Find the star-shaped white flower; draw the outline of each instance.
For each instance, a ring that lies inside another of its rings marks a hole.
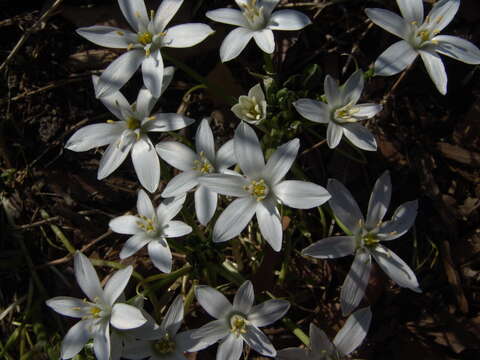
[[[339,331],[331,343],[324,331],[320,329],[311,322],[309,335],[310,339],[310,346],[308,349],[294,348],[289,348],[278,351],[276,359],[279,360],[340,360],[347,359],[349,354],[361,345],[369,329],[372,316],[371,309],[368,307],[356,311],[350,315],[344,325]]]
[[[238,118],[252,125],[256,125],[266,119],[267,111],[267,104],[264,93],[260,84],[257,84],[248,91],[248,96],[242,95],[239,98],[239,102],[232,107],[231,110]]]
[[[216,319],[193,331],[192,338],[198,339],[198,344],[190,349],[190,351],[198,351],[220,341],[216,357],[217,360],[238,360],[242,354],[244,341],[252,348],[262,355],[272,357],[276,356],[276,351],[269,339],[259,328],[269,325],[283,317],[290,307],[289,301],[273,299],[254,306],[254,290],[250,281],[245,281],[237,291],[232,305],[225,296],[218,291],[208,286],[196,286],[195,293],[198,301],[205,311]]]
[[[181,129],[193,123],[193,119],[174,113],[162,113],[150,114],[157,100],[152,95],[148,89],[142,88],[139,92],[136,102],[131,105],[119,91],[113,93],[100,99],[103,103],[120,121],[110,120],[106,123],[88,125],[75,132],[66,143],[65,147],[70,150],[78,152],[89,150],[93,148],[108,145],[100,161],[97,178],[101,180],[109,175],[121,165],[131,150],[132,161],[137,175],[142,185],[150,192],[154,192],[158,187],[160,179],[160,165],[158,156],[152,143],[147,134],[149,132],[167,132]],[[165,68],[165,79],[163,83],[166,87],[170,82],[173,76],[173,67]],[[94,87],[97,88],[99,80],[98,76],[93,76]]]
[[[94,26],[78,29],[77,33],[88,40],[98,45],[107,47],[129,50],[109,65],[100,78],[99,85],[96,89],[96,96],[100,97],[108,95],[118,90],[130,79],[141,65],[144,84],[156,98],[160,97],[163,79],[164,65],[161,51],[162,47],[181,48],[191,47],[201,42],[214,31],[207,25],[198,23],[181,24],[166,29],[168,24],[185,0],[163,0],[155,13],[153,9],[148,15],[144,0],[118,0],[121,11],[134,31],[127,30],[109,26]]]
[[[279,147],[271,156],[266,165],[259,141],[253,129],[243,121],[236,129],[234,139],[234,149],[236,158],[244,176],[229,174],[209,174],[198,179],[199,183],[204,185],[214,192],[225,195],[239,197],[230,204],[218,218],[213,231],[213,242],[223,242],[233,238],[241,233],[256,213],[257,220],[262,235],[275,251],[280,251],[282,246],[282,227],[280,214],[276,206],[279,202],[291,207],[301,209],[307,209],[319,206],[327,201],[330,197],[329,193],[322,187],[310,182],[287,180],[283,180],[295,160],[300,145],[298,139],[294,139]]]
[[[192,331],[187,331],[178,333],[182,323],[184,315],[184,304],[180,294],[173,302],[169,308],[163,320],[160,325],[143,332],[138,336],[139,340],[128,344],[123,356],[128,359],[165,360],[186,360],[184,353],[188,351],[193,346],[199,342],[191,338]]]
[[[342,311],[344,315],[348,314],[356,308],[362,299],[368,283],[373,257],[386,274],[399,286],[408,288],[416,292],[421,292],[416,276],[409,266],[393,252],[380,243],[396,239],[406,233],[414,223],[417,212],[418,204],[417,200],[404,203],[397,208],[391,220],[383,221],[390,203],[392,186],[388,170],[376,182],[369,201],[366,221],[356,202],[347,188],[334,178],[330,180],[327,188],[332,197],[329,203],[335,215],[340,221],[354,235],[348,236],[335,236],[323,239],[309,246],[303,250],[301,254],[323,259],[355,255],[352,266],[342,286],[340,296]]]
[[[203,175],[216,172],[221,173],[236,163],[233,146],[233,140],[226,142],[216,154],[213,134],[207,119],[203,119],[197,130],[195,139],[196,147],[196,153],[185,145],[177,142],[169,141],[161,142],[156,145],[156,149],[161,158],[167,163],[183,172],[171,179],[162,193],[162,197],[168,197],[179,196],[196,187],[195,194],[195,207],[197,218],[201,224],[206,225],[214,215],[217,207],[217,194],[211,191],[205,185],[199,185],[198,180]]]
[[[397,74],[409,66],[420,55],[429,75],[440,93],[445,95],[447,91],[447,76],[444,65],[439,54],[445,55],[468,64],[480,64],[480,49],[470,42],[458,37],[438,34],[452,21],[460,5],[460,0],[440,0],[434,4],[428,16],[424,18],[423,0],[396,0],[403,17],[384,9],[365,9],[367,16],[376,24],[391,33],[403,39],[392,45],[383,52],[376,61],[374,66],[375,74],[382,76],[389,76]]]
[[[294,10],[281,10],[273,12],[280,0],[235,0],[241,11],[236,9],[224,8],[209,11],[205,14],[211,20],[239,27],[230,32],[224,40],[220,49],[220,55],[222,62],[226,62],[235,58],[241,53],[253,36],[255,41],[262,51],[269,54],[273,53],[275,48],[275,42],[272,30],[278,30],[293,31],[302,29],[311,23],[310,19],[302,13]]]
[[[133,235],[127,241],[124,245],[119,255],[122,260],[132,255],[148,244],[148,251],[150,258],[155,266],[162,272],[169,273],[172,267],[172,255],[166,238],[180,237],[190,233],[193,229],[182,221],[172,220],[181,210],[185,199],[185,194],[174,198],[169,198],[165,200],[155,209],[148,195],[141,189],[138,194],[137,205],[138,216],[132,215],[124,215],[113,219],[108,223],[111,230],[117,233]]]
[[[340,142],[344,134],[355,146],[361,149],[374,152],[377,148],[376,140],[370,131],[359,123],[360,121],[371,118],[382,110],[382,105],[371,103],[357,104],[363,90],[364,84],[363,72],[358,70],[351,75],[344,85],[339,87],[336,81],[329,75],[326,76],[324,83],[324,90],[327,103],[305,98],[297,100],[293,104],[296,109],[302,116],[311,121],[319,123],[327,124],[327,143],[330,148],[335,148]]]
[[[140,310],[133,306],[117,302],[128,283],[133,270],[132,265],[114,273],[102,289],[96,272],[88,258],[79,252],[74,255],[74,267],[76,279],[80,287],[90,300],[83,300],[71,297],[56,297],[49,300],[45,303],[61,315],[82,319],[69,330],[62,341],[61,354],[62,359],[70,359],[80,352],[89,339],[93,338],[95,355],[98,360],[110,360],[110,325],[120,330],[135,329],[147,322]]]

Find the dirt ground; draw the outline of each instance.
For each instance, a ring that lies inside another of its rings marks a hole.
[[[329,150],[287,103],[290,95],[321,93],[325,73],[345,80],[357,64],[365,70],[387,46],[395,41],[393,36],[367,21],[363,8],[380,7],[399,12],[394,1],[343,0],[331,4],[319,0],[302,7],[303,1],[285,1],[281,4],[306,12],[314,23],[302,32],[276,33],[277,51],[274,59],[278,74],[287,89],[286,98],[275,105],[279,121],[301,124],[293,131],[302,144],[297,164],[311,180],[324,186],[332,176],[345,183],[365,210],[374,180],[386,169],[390,170],[394,188],[392,208],[412,199],[419,199],[419,213],[414,228],[406,236],[392,243],[390,247],[414,268],[424,292],[420,295],[393,285],[378,268],[374,268],[367,294],[375,316],[367,338],[356,357],[364,359],[437,359],[480,359],[480,68],[443,57],[448,73],[448,95],[439,95],[419,60],[392,92],[391,88],[399,76],[370,79],[361,98],[373,103],[385,100],[383,113],[368,124],[380,144],[377,153],[359,154],[344,144],[336,151]],[[99,47],[76,35],[75,28],[97,24],[125,26],[116,1],[84,0],[64,0],[45,21],[38,23],[40,17],[55,1],[1,1],[0,6],[0,63],[7,61],[1,68],[0,131],[0,197],[2,201],[0,243],[0,358],[19,359],[22,349],[35,348],[33,359],[48,359],[47,346],[59,341],[57,320],[43,302],[50,297],[69,294],[76,297],[69,282],[74,283],[71,257],[63,246],[62,236],[91,257],[114,262],[125,239],[108,231],[109,219],[134,209],[138,183],[129,159],[103,182],[95,179],[101,150],[77,153],[64,149],[65,141],[81,126],[109,120],[108,110],[94,97],[91,76],[100,72],[120,53]],[[246,266],[242,274],[253,281],[256,291],[269,290],[294,300],[289,315],[305,332],[313,320],[332,337],[343,323],[338,304],[339,289],[351,263],[351,257],[332,261],[315,261],[302,257],[298,251],[307,245],[308,238],[319,240],[323,235],[316,211],[291,213],[290,218],[300,216],[309,229],[296,229],[284,219],[296,250],[290,250],[287,275],[280,283],[275,275],[286,255],[265,251],[261,264]],[[230,1],[186,1],[175,22],[196,21],[209,23],[217,33],[197,47],[166,52],[191,67],[232,96],[244,95],[257,80],[250,72],[262,72],[262,59],[251,43],[239,59],[222,66],[217,50],[229,27],[206,20],[205,11],[225,6]],[[201,88],[185,98],[184,94],[198,83],[179,68],[171,86],[159,103],[164,112],[182,112],[195,119],[212,115],[214,134],[222,141],[231,137],[238,121],[223,98]],[[480,1],[463,0],[458,15],[444,32],[480,44]],[[300,343],[280,322],[265,331],[275,337],[276,349]],[[140,274],[156,274],[144,252],[127,263],[135,263]],[[122,91],[133,100],[142,81],[138,73]],[[192,328],[206,318],[196,305],[185,321]],[[195,265],[195,255],[175,257],[175,268],[179,268],[187,261]],[[292,78],[293,74],[305,74],[313,63],[317,65],[312,77]],[[197,355],[196,359],[210,359],[215,348]],[[22,36],[28,37],[17,51],[11,52]],[[185,136],[193,138],[195,127],[183,131]],[[202,283],[202,274],[199,270],[194,277]],[[147,2],[155,9],[158,1]],[[68,330],[67,319],[60,320]],[[322,135],[324,128],[314,128]]]

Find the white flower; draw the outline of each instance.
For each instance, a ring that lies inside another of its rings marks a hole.
[[[101,158],[97,178],[101,180],[109,175],[121,165],[131,150],[132,161],[137,175],[142,185],[150,192],[154,192],[158,187],[160,179],[160,165],[158,156],[152,143],[146,132],[167,132],[181,129],[193,123],[193,119],[174,113],[158,113],[150,115],[157,99],[153,97],[148,89],[142,88],[139,92],[136,102],[130,105],[123,95],[118,91],[99,99],[120,121],[110,120],[106,123],[88,125],[75,132],[66,143],[65,147],[70,150],[79,152],[102,146],[109,145]],[[168,85],[173,75],[173,68],[165,68],[165,76],[164,85]],[[98,85],[99,78],[94,75],[93,80],[96,89]]]
[[[330,148],[335,148],[340,142],[344,134],[355,146],[361,149],[369,151],[375,151],[377,147],[376,141],[373,135],[363,126],[359,124],[359,121],[371,118],[382,110],[382,106],[374,103],[357,104],[363,90],[364,84],[363,72],[359,69],[351,75],[344,85],[339,87],[336,81],[327,74],[324,83],[325,96],[327,100],[326,104],[322,102],[310,99],[300,99],[293,103],[294,107],[302,116],[311,121],[327,124],[327,143]]]
[[[130,215],[124,215],[113,219],[108,223],[111,230],[117,233],[133,235],[127,241],[124,245],[119,255],[122,260],[132,255],[146,245],[148,245],[148,253],[155,267],[161,271],[167,273],[171,272],[172,264],[172,255],[166,238],[180,237],[190,233],[193,229],[182,221],[172,220],[180,211],[185,200],[185,195],[166,199],[155,210],[151,201],[147,194],[141,189],[138,194],[137,205],[138,216]]]
[[[369,329],[372,316],[371,309],[368,307],[356,311],[350,315],[344,325],[339,331],[332,342],[328,338],[324,331],[320,329],[312,323],[310,325],[310,346],[308,349],[294,348],[289,348],[278,351],[276,359],[279,360],[343,360],[362,343]]]
[[[445,55],[468,64],[480,64],[480,49],[470,42],[459,37],[444,35],[438,35],[453,19],[460,5],[460,0],[440,0],[434,4],[428,16],[424,19],[424,12],[422,0],[396,0],[403,17],[383,9],[365,9],[367,16],[376,24],[391,33],[403,39],[393,44],[379,56],[374,65],[375,75],[388,76],[397,74],[413,63],[417,56],[420,55],[429,74],[439,92],[445,95],[447,91],[447,77],[444,65],[439,54]]]
[[[130,79],[141,65],[144,84],[157,99],[161,95],[164,67],[161,51],[162,47],[181,48],[191,47],[201,42],[214,31],[207,25],[196,23],[181,24],[165,29],[168,24],[183,3],[183,0],[163,0],[155,13],[153,9],[148,15],[144,0],[118,0],[121,11],[132,28],[135,32],[108,26],[94,26],[78,29],[77,33],[97,45],[108,47],[129,50],[109,65],[100,78],[99,85],[96,89],[96,96],[100,97],[108,95],[118,90]]]
[[[302,251],[303,255],[312,256],[316,258],[335,258],[354,254],[355,256],[352,266],[342,286],[340,297],[342,310],[344,315],[348,314],[358,306],[364,294],[365,289],[368,283],[372,260],[372,256],[387,275],[400,286],[408,288],[416,292],[421,292],[416,276],[409,266],[394,253],[379,243],[396,239],[407,232],[413,224],[417,213],[418,201],[406,202],[397,208],[391,220],[383,221],[391,199],[391,184],[389,172],[387,170],[376,182],[369,202],[366,221],[364,218],[356,202],[349,191],[341,183],[334,179],[330,179],[327,189],[331,193],[332,197],[329,203],[335,215],[346,228],[350,230],[353,236],[335,236],[323,239],[309,246]]]
[[[271,324],[284,316],[290,306],[289,302],[284,300],[268,300],[261,304],[254,306],[254,290],[250,281],[245,281],[237,291],[232,305],[223,294],[208,286],[197,286],[195,292],[197,299],[206,312],[216,319],[206,324],[193,332],[192,338],[197,338],[199,343],[189,351],[198,351],[220,341],[216,358],[218,360],[238,360],[242,354],[244,341],[252,348],[262,355],[272,357],[276,356],[276,351],[268,338],[259,328]]]
[[[206,175],[198,179],[199,183],[208,186],[211,191],[221,194],[238,197],[224,211],[217,220],[213,232],[213,242],[224,242],[238,235],[247,225],[255,214],[257,218],[260,230],[265,239],[275,251],[280,251],[282,244],[282,227],[280,214],[277,208],[278,201],[293,208],[307,209],[321,205],[331,197],[324,188],[311,182],[297,181],[282,181],[294,162],[299,148],[299,139],[294,139],[279,147],[271,156],[266,165],[259,141],[253,129],[243,121],[236,129],[234,140],[234,149],[236,158],[244,176],[225,174],[214,174]]]
[[[181,295],[177,297],[169,308],[160,326],[152,328],[138,336],[140,340],[128,344],[123,356],[128,359],[165,360],[186,360],[183,353],[187,351],[199,342],[191,338],[192,331],[177,333],[180,327],[184,316],[184,305]]]
[[[239,98],[239,102],[232,107],[231,110],[238,118],[250,124],[255,125],[266,119],[267,111],[267,103],[265,99],[265,95],[260,84],[257,84],[248,91],[248,96],[242,95]]]
[[[201,224],[206,225],[214,215],[217,207],[217,194],[209,190],[206,186],[198,184],[198,179],[205,174],[217,172],[221,173],[236,163],[233,148],[233,139],[227,142],[215,154],[215,147],[213,135],[207,119],[203,119],[197,130],[195,139],[196,145],[196,153],[185,145],[177,142],[169,141],[162,142],[156,145],[156,149],[161,158],[167,163],[183,172],[171,179],[162,193],[163,197],[179,196],[196,187],[195,194],[195,207],[197,218]]]
[[[311,23],[310,19],[302,13],[294,10],[281,10],[272,12],[280,0],[235,0],[237,4],[242,10],[223,8],[209,11],[205,14],[211,20],[239,27],[230,32],[224,40],[220,49],[220,55],[222,62],[226,62],[235,58],[240,54],[253,36],[255,41],[262,51],[269,54],[273,53],[275,48],[275,43],[272,30],[281,30],[292,31],[302,29]]]
[[[127,285],[133,270],[132,265],[114,273],[107,282],[104,289],[102,289],[95,270],[88,258],[78,251],[74,258],[75,277],[79,285],[89,300],[85,300],[69,297],[56,297],[49,300],[45,303],[57,312],[63,315],[82,319],[68,331],[62,342],[61,353],[62,359],[70,359],[80,352],[89,339],[93,338],[95,355],[98,360],[110,360],[110,324],[116,328],[122,330],[137,328],[144,324],[146,320],[139,309],[130,305],[116,302]]]

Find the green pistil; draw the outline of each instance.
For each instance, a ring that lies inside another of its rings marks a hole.
[[[375,235],[371,233],[368,233],[362,237],[363,242],[364,246],[369,247],[373,247],[377,245],[380,241],[377,239]]]
[[[175,351],[176,346],[175,342],[171,339],[169,333],[165,334],[163,338],[157,341],[153,344],[154,351],[160,355],[164,355],[169,354]]]
[[[135,130],[139,128],[141,124],[139,120],[133,117],[128,117],[126,121],[127,125],[127,128],[131,130]]]
[[[233,315],[230,319],[230,331],[238,337],[239,335],[247,333],[246,329],[247,321],[243,316],[239,315]]]

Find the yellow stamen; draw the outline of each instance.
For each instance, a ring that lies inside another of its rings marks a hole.
[[[263,179],[261,179],[257,181],[256,180],[252,180],[250,184],[245,186],[244,189],[250,193],[257,201],[261,201],[265,199],[268,196],[269,190],[268,186]]]
[[[239,315],[233,315],[230,319],[230,331],[238,337],[239,336],[246,333],[247,332],[246,327],[248,322],[243,316]]]
[[[153,39],[153,35],[149,32],[147,30],[146,32],[142,32],[138,33],[137,38],[140,43],[144,45],[146,45],[151,43]]]
[[[116,34],[120,36],[124,36],[126,34],[124,32],[120,31],[116,31]]]

